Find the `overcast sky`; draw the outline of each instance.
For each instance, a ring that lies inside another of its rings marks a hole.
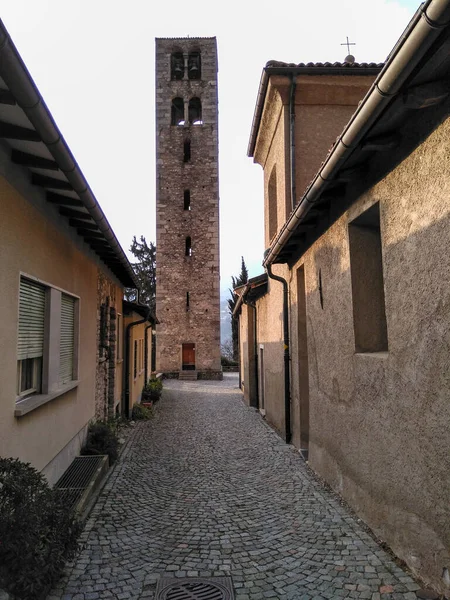
[[[128,251],[133,234],[155,241],[154,45],[154,37],[217,36],[219,57],[219,124],[221,227],[221,289],[229,287],[231,275],[239,272],[241,254],[245,259],[252,277],[260,272],[263,252],[263,171],[246,156],[247,147],[261,71],[266,62],[273,59],[289,62],[343,61],[347,50],[340,45],[347,36],[357,45],[351,48],[357,61],[383,62],[420,3],[411,0],[289,0],[276,2],[267,0],[190,1],[116,0],[3,0],[1,17],[124,249]]]

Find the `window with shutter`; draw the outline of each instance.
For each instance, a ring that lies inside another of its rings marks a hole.
[[[19,293],[19,316],[17,357],[18,361],[18,379],[17,392],[20,399],[27,395],[40,392],[42,373],[42,362],[44,347],[46,288],[38,283],[21,277]]]
[[[61,298],[61,318],[60,341],[60,364],[59,375],[60,383],[64,384],[73,380],[74,361],[74,326],[75,304],[75,298],[62,293]]]

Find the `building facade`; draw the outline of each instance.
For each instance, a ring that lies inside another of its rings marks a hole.
[[[51,484],[55,484],[84,444],[89,423],[129,412],[133,402],[139,401],[146,373],[144,340],[154,319],[147,307],[138,306],[136,318],[145,322],[137,344],[127,336],[129,309],[123,299],[125,288],[136,288],[134,272],[97,201],[63,138],[4,26],[0,20],[0,283],[2,287],[0,337],[3,351],[0,356],[0,456],[19,458],[42,472]],[[125,389],[130,371],[133,377],[133,387],[127,399]]]
[[[425,582],[447,595],[450,585],[450,514],[449,510],[450,378],[449,258],[443,250],[450,243],[449,164],[450,114],[448,32],[449,2],[430,2],[419,10],[371,87],[372,75],[366,72],[366,88],[344,116],[341,91],[352,86],[370,66],[354,64],[316,65],[269,63],[264,70],[248,153],[264,168],[267,290],[261,296],[251,284],[240,288],[236,311],[240,316],[241,367],[246,402],[259,408],[285,439],[295,445],[312,466]],[[321,136],[326,114],[335,116],[328,121],[329,140]],[[290,128],[292,110],[295,114],[295,132]],[[311,99],[316,107],[305,107]]]
[[[218,189],[218,138],[217,47],[215,38],[156,39],[156,177],[157,181],[156,202],[157,291],[156,302],[159,324],[157,328],[157,370],[173,376],[188,374],[192,377],[221,378],[220,353],[219,194]]]

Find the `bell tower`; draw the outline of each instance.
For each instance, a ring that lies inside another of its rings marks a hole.
[[[168,375],[187,379],[206,378],[218,379],[222,377],[220,354],[219,198],[218,189],[218,132],[217,51],[216,38],[156,38],[156,213],[157,283],[156,310],[159,322],[157,329],[157,370]]]

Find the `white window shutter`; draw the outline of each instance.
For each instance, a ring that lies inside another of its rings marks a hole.
[[[20,283],[19,298],[19,321],[18,344],[18,360],[22,360],[41,357],[43,356],[45,314],[45,299],[46,293],[44,287],[36,283],[26,279],[21,279]]]
[[[60,344],[60,364],[59,375],[60,383],[63,384],[70,382],[73,378],[74,341],[74,322],[75,300],[70,296],[62,293],[61,300],[61,321]]]

